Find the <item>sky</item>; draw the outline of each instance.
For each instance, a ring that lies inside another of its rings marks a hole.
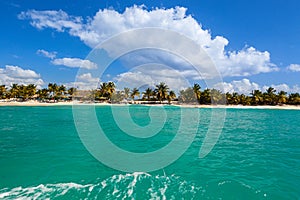
[[[254,0],[250,1],[232,0],[209,0],[187,1],[180,0],[158,1],[99,1],[94,0],[80,1],[54,0],[49,1],[27,0],[12,1],[2,0],[0,4],[0,24],[1,28],[0,37],[0,83],[8,86],[13,83],[26,84],[32,83],[45,88],[50,81],[70,87],[76,82],[77,87],[84,88],[93,87],[102,81],[108,81],[132,83],[130,86],[152,85],[156,82],[165,81],[174,91],[186,87],[187,83],[200,82],[203,89],[207,86],[201,84],[204,77],[200,78],[187,69],[184,63],[172,55],[158,51],[145,50],[140,52],[132,52],[114,61],[101,78],[93,70],[101,68],[101,64],[88,59],[89,53],[98,45],[123,32],[148,27],[154,27],[174,31],[184,35],[189,38],[206,51],[222,78],[224,90],[230,92],[236,92],[248,94],[255,89],[265,90],[269,86],[274,87],[277,91],[284,90],[288,92],[300,92],[300,13],[300,2],[296,0]],[[147,62],[157,64],[148,66]],[[178,76],[184,74],[184,78]]]

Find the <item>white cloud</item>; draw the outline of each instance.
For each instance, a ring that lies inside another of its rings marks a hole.
[[[176,92],[189,86],[190,86],[187,82],[182,79],[180,79],[173,77],[158,76],[154,78],[152,75],[141,73],[143,72],[128,72],[120,74],[116,77],[118,89],[121,89],[125,87],[133,88],[138,87],[136,88],[151,87],[155,87],[155,84],[162,82],[166,83],[170,88],[170,89],[175,91]]]
[[[223,76],[248,76],[261,73],[265,73],[273,71],[278,71],[278,69],[274,64],[270,63],[270,53],[266,51],[264,52],[257,51],[255,48],[251,47],[243,49],[237,52],[228,52],[228,55],[223,57],[223,58],[218,59],[214,59],[215,63],[218,67],[220,71]],[[212,52],[211,55],[212,57],[215,52]]]
[[[236,80],[232,81],[229,83],[224,82],[223,84],[218,84],[214,86],[216,89],[220,89],[222,91],[231,93],[233,92],[242,93],[246,95],[249,95],[253,90],[257,90],[260,89],[260,86],[256,83],[249,81],[251,80],[245,79],[241,79],[243,80]]]
[[[286,84],[282,84],[276,85],[272,84],[271,86],[264,86],[262,87],[262,91],[264,91],[264,92],[270,87],[274,88],[277,92],[282,91],[291,92],[292,88],[291,88]]]
[[[98,83],[101,81],[99,80],[101,79],[92,77],[92,74],[90,73],[83,73],[85,74],[81,74],[77,76],[77,80],[80,81],[87,82]]]
[[[177,70],[172,69],[165,66],[159,65],[155,65],[151,64],[151,68],[147,65],[140,66],[136,68],[135,68],[131,71],[120,74],[115,78],[116,84],[121,90],[124,87],[134,88],[135,87],[139,88],[142,87],[153,87],[157,84],[161,82],[165,83],[169,86],[172,91],[173,89],[176,93],[177,92],[182,89],[189,87],[190,85],[188,81],[182,74],[182,73]],[[191,73],[188,71],[186,71],[186,73]]]
[[[70,16],[65,12],[61,10],[57,11],[50,10],[42,11],[31,10],[27,12],[21,12],[18,16],[19,19],[25,19],[29,18],[32,19],[31,25],[39,29],[47,28],[49,27],[54,29],[60,32],[64,31],[66,29],[70,29],[73,31],[78,30],[82,28],[82,18],[80,17],[74,17]]]
[[[62,65],[67,67],[76,68],[93,69],[97,69],[97,64],[92,62],[88,60],[85,60],[77,58],[58,58],[60,59],[56,59],[52,60],[52,64],[57,65]]]
[[[91,73],[84,73],[76,76],[76,81],[67,83],[64,83],[65,86],[69,88],[72,87],[78,88],[80,90],[88,90],[95,89],[99,86],[100,80],[99,78],[95,77],[93,77]]]
[[[38,78],[41,76],[35,72],[31,70],[25,70],[17,66],[7,65],[6,64],[6,68],[2,70],[4,71],[3,72],[7,75],[11,77],[18,78],[26,79],[27,78]]]
[[[294,85],[290,90],[291,93],[300,93],[300,86],[298,85]]]
[[[286,84],[280,84],[276,85],[274,84],[267,86],[268,85],[261,86],[258,84],[254,82],[252,82],[248,79],[243,79],[241,80],[235,80],[228,83],[229,82],[225,82],[221,84],[216,84],[214,87],[214,88],[222,90],[222,91],[231,93],[236,92],[241,94],[250,95],[250,93],[254,90],[260,90],[263,92],[265,92],[269,87],[273,87],[277,92],[284,91],[288,93],[294,93],[299,92],[300,94],[300,87],[297,85],[295,85],[291,87]]]
[[[121,88],[125,86],[132,88],[136,87],[138,88],[144,85],[154,86],[154,79],[149,75],[145,74],[141,72],[126,72],[121,74],[120,74],[114,79],[117,80],[118,86],[118,87],[122,87]]]
[[[212,37],[211,33],[207,30],[203,29],[200,23],[195,20],[192,16],[186,14],[187,9],[183,7],[178,7],[167,9],[159,8],[148,10],[143,6],[133,6],[125,9],[123,13],[110,9],[99,10],[94,17],[84,22],[82,18],[71,16],[63,11],[42,11],[30,10],[26,12],[22,12],[19,16],[20,19],[31,19],[31,25],[39,29],[48,28],[52,28],[58,31],[67,31],[70,35],[78,37],[87,45],[93,48],[100,43],[117,34],[126,31],[138,28],[155,27],[171,30],[181,33],[190,38],[205,49],[216,65],[217,68],[223,76],[250,76],[256,74],[269,72],[279,70],[270,60],[270,54],[266,51],[262,52],[252,47],[245,47],[244,49],[235,51],[226,51],[225,48],[229,43],[228,39],[221,36]],[[120,48],[118,45],[114,49]],[[145,56],[152,56],[150,55],[142,55]]]
[[[39,55],[41,55],[48,58],[53,59],[56,57],[57,52],[49,52],[45,50],[41,49],[40,49],[35,52]]]
[[[17,66],[7,65],[6,64],[5,68],[0,68],[0,85],[4,84],[5,85],[9,86],[13,84],[13,83],[22,84],[26,84],[24,85],[31,84],[35,84],[40,88],[44,83],[39,74],[38,75],[35,71],[27,69],[23,69]]]
[[[271,86],[264,86],[263,85],[262,90],[265,91],[270,87],[273,87],[277,92],[284,91],[288,93],[300,93],[300,86],[298,85],[289,86],[286,84],[280,84],[276,85],[272,84]]]
[[[298,64],[291,64],[286,68],[289,70],[295,72],[300,72],[300,65]]]

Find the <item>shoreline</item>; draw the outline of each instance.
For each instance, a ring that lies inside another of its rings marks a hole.
[[[178,105],[178,106],[190,108],[217,108],[234,109],[266,109],[283,110],[300,110],[300,106],[292,105],[284,105],[280,106],[278,105],[274,106],[266,105],[259,105],[255,106],[251,105],[252,106],[236,105]]]
[[[59,106],[64,106],[81,105],[85,105],[104,106],[108,106],[112,105],[115,106],[134,105],[153,106],[160,106],[169,105],[167,104],[121,104],[101,103],[81,103],[67,102],[47,103],[35,101],[17,102],[1,102],[0,100],[0,107],[21,106],[40,106],[44,107]],[[175,106],[187,108],[226,108],[226,109],[230,108],[237,109],[272,109],[293,110],[300,110],[300,106],[292,105],[286,105],[278,106],[280,105],[275,106],[265,105],[253,106],[233,105],[202,105],[182,104],[171,104],[171,106]]]

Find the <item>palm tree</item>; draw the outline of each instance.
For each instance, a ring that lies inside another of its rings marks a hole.
[[[107,82],[109,83],[104,82],[100,85],[99,94],[100,92],[100,97],[103,97],[107,99],[108,100],[112,99],[111,98],[111,97],[115,91],[115,84],[112,82]]]
[[[175,92],[171,90],[170,92],[169,90],[169,94],[167,96],[168,103],[170,104],[172,100],[173,100],[177,97],[176,96]]]
[[[0,99],[5,99],[7,94],[5,93],[7,93],[6,86],[4,85],[0,85]]]
[[[125,91],[116,91],[116,92],[112,94],[111,98],[111,102],[114,103],[120,103],[123,99],[124,101],[124,95],[125,97],[124,92]]]
[[[55,83],[49,83],[48,86],[48,90],[50,94],[49,93],[50,97],[51,97],[55,99],[56,97],[56,95],[58,91],[58,85]]]
[[[187,88],[179,91],[178,101],[180,102],[187,103],[194,103],[196,101],[195,96],[193,89],[194,88],[189,87]]]
[[[70,96],[68,97],[71,101],[73,98],[73,96],[76,91],[76,88],[74,87],[72,87],[68,89],[67,92],[67,94]]]
[[[212,89],[210,93],[211,98],[211,102],[214,104],[224,103],[221,101],[223,100],[223,96],[222,92],[216,89]]]
[[[210,104],[211,102],[211,90],[207,88],[208,89],[205,89],[202,93],[201,97],[200,98],[200,103],[203,104]]]
[[[146,97],[149,102],[150,100],[150,99],[153,94],[153,90],[152,89],[148,87],[145,91],[144,93],[143,91],[143,96],[144,100]]]
[[[239,103],[239,94],[237,92],[233,92],[232,94],[228,92],[225,94],[226,98],[227,104],[234,105],[238,105]]]
[[[282,105],[283,103],[284,105],[287,101],[287,95],[286,97],[287,93],[288,92],[282,91],[281,90],[278,94],[277,98],[277,102]]]
[[[251,97],[244,95],[246,94],[243,94],[239,95],[239,103],[243,105],[251,105],[251,102],[252,98]]]
[[[130,94],[130,88],[125,87],[124,90],[124,98],[127,100],[129,98]]]
[[[240,98],[238,93],[237,92],[233,92],[232,95],[232,104],[237,105],[240,103]]]
[[[156,86],[155,93],[156,91],[158,101],[162,102],[163,100],[167,99],[168,92],[169,88],[164,82],[161,82],[157,85]]]
[[[180,91],[179,94],[178,100],[189,103],[197,101],[202,104],[209,104],[212,102],[218,104],[223,103],[223,96],[226,95],[227,104],[231,104],[235,105],[239,104],[248,105],[270,105],[285,104],[300,105],[300,93],[292,93],[287,96],[287,92],[281,91],[277,93],[274,88],[270,87],[263,93],[259,90],[254,90],[248,95],[235,93],[227,93],[225,94],[218,90],[214,89],[206,89],[202,92],[199,84],[195,83],[193,86]],[[16,98],[19,100],[25,100],[32,99],[37,94],[38,99],[40,100],[52,98],[56,99],[61,97],[66,94],[72,96],[75,92],[77,88],[69,88],[67,91],[65,85],[58,85],[55,83],[49,83],[47,88],[36,90],[36,85],[32,84],[26,85],[20,84],[12,84],[9,90],[7,89],[5,85],[0,85],[0,99]],[[114,82],[105,82],[100,85],[99,89],[90,91],[84,90],[79,90],[80,94],[78,98],[82,100],[89,100],[93,97],[119,102],[125,98],[131,97],[133,100],[141,94],[136,87],[131,92],[130,89],[125,87],[123,91],[116,91]],[[168,100],[169,103],[176,98],[174,91],[169,91],[169,87],[165,83],[161,82],[155,86],[155,89],[147,88],[143,93],[143,99],[151,100],[156,99],[160,101]]]
[[[60,85],[59,87],[58,85],[57,94],[58,98],[60,98],[61,100],[62,96],[64,96],[66,94],[66,90],[67,90],[65,86],[64,85]]]
[[[25,91],[26,89],[25,93],[27,98],[32,99],[33,97],[36,93],[36,85],[32,84],[28,84],[30,85],[26,86]]]
[[[133,88],[130,95],[132,100],[134,100],[135,96],[137,96],[137,98],[140,94],[139,90],[137,88]]]
[[[264,97],[264,103],[268,105],[275,105],[276,103],[276,93],[275,95],[276,90],[274,89],[275,88],[269,87],[263,95]]]
[[[112,96],[115,92],[115,89],[116,87],[114,83],[115,82],[108,82],[107,85],[107,97],[110,101]]]
[[[49,92],[47,88],[42,88],[44,89],[40,89],[37,91],[38,99],[43,100],[48,98]]]
[[[196,98],[198,102],[199,103],[200,103],[201,91],[200,90],[201,88],[199,84],[195,83],[194,82],[193,90]]]
[[[224,95],[226,95],[226,100],[227,104],[233,104],[232,101],[232,94],[228,92]]]
[[[76,88],[72,87],[67,90],[67,95],[68,93],[71,97],[76,91]]]
[[[259,105],[263,104],[263,100],[264,101],[262,92],[259,90],[255,90],[251,92],[252,97],[252,101],[254,105]]]
[[[21,95],[19,95],[20,86],[17,84],[12,84],[11,89],[9,91],[9,96],[12,98],[17,98]]]
[[[27,99],[26,92],[26,88],[22,83],[20,86],[19,84],[18,95],[17,95],[19,99],[20,100],[25,101],[23,100]]]
[[[300,105],[300,94],[298,93],[292,93],[289,95],[288,102],[289,104],[296,105]]]
[[[108,91],[107,92],[108,86],[106,82],[104,82],[100,84],[99,92],[99,96],[102,97],[107,97]]]

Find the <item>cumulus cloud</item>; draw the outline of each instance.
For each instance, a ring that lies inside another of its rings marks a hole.
[[[57,52],[49,52],[45,50],[41,49],[40,49],[35,52],[39,55],[41,55],[48,58],[53,59],[56,57]]]
[[[219,89],[224,92],[227,93],[225,92],[234,93],[232,92],[242,93],[247,95],[251,93],[253,90],[257,90],[261,88],[260,87],[257,83],[252,82],[248,79],[243,79],[241,80],[236,80],[232,81],[229,83],[226,82],[215,85],[214,88]]]
[[[291,86],[291,87],[286,84],[279,84],[277,85],[273,84],[270,86],[264,86],[263,85],[262,90],[265,91],[270,87],[273,87],[277,92],[284,91],[290,93],[300,93],[300,87],[297,85]]]
[[[270,87],[274,88],[277,92],[281,91],[285,91],[289,92],[291,91],[290,87],[286,84],[282,84],[276,85],[272,84],[271,86],[264,86],[262,87],[262,91],[265,91]]]
[[[2,73],[3,72],[7,75],[11,77],[19,78],[23,79],[30,78],[38,78],[41,76],[35,72],[31,70],[25,70],[17,66],[7,65],[6,64],[5,69],[2,69]]]
[[[85,74],[81,74],[77,76],[77,80],[79,81],[88,82],[99,83],[100,81],[100,79],[98,78],[92,77],[92,74],[90,73],[83,73]]]
[[[22,84],[26,84],[24,85],[31,84],[35,84],[39,87],[41,87],[44,83],[44,82],[41,78],[39,73],[38,75],[35,71],[27,69],[22,69],[22,68],[18,66],[6,65],[5,68],[0,68],[0,85],[5,85],[9,86],[13,84],[13,83]]]
[[[57,65],[61,65],[72,68],[76,68],[93,69],[97,69],[97,64],[92,62],[89,60],[85,60],[77,58],[58,58],[60,59],[56,59],[52,60],[52,64]]]
[[[291,93],[300,93],[300,86],[298,85],[294,85],[290,90]]]
[[[286,68],[290,71],[295,72],[300,72],[300,65],[298,64],[291,64]]]
[[[65,86],[69,88],[70,87],[74,87],[80,90],[88,90],[95,89],[99,86],[100,80],[99,78],[95,77],[93,77],[91,73],[84,73],[76,76],[76,81],[67,83],[64,83]]]
[[[56,11],[44,11],[30,10],[19,14],[19,19],[29,19],[32,26],[39,29],[48,28],[52,28],[60,32],[67,31],[70,35],[78,37],[87,45],[93,48],[100,43],[117,34],[126,31],[138,28],[155,27],[176,31],[190,38],[204,49],[215,63],[217,68],[223,76],[250,76],[256,74],[269,72],[279,70],[270,60],[270,53],[266,51],[263,52],[255,49],[254,47],[246,47],[243,49],[235,51],[227,51],[225,49],[229,42],[225,37],[221,36],[212,37],[211,33],[207,30],[203,29],[200,23],[195,20],[191,15],[187,15],[187,9],[179,6],[167,9],[163,8],[156,8],[148,11],[144,6],[133,6],[125,9],[123,13],[110,9],[99,10],[93,17],[85,21],[80,17],[71,16],[62,10]],[[119,48],[117,45],[115,48]]]
[[[227,92],[231,93],[236,92],[241,94],[250,95],[250,93],[254,90],[260,90],[263,92],[265,92],[269,87],[273,87],[277,92],[284,91],[288,93],[293,93],[300,92],[300,87],[297,85],[295,85],[291,87],[286,84],[282,84],[274,85],[276,84],[260,86],[258,83],[252,82],[248,79],[243,79],[241,80],[234,80],[230,82],[226,82],[218,84],[215,85],[214,88],[219,89],[226,93]]]
[[[223,76],[250,76],[255,74],[264,73],[275,71],[279,70],[274,64],[270,63],[270,53],[266,51],[264,52],[257,51],[254,47],[250,47],[244,49],[237,52],[228,52],[228,55],[223,58],[218,59],[214,59],[216,65],[219,69]],[[214,51],[210,54],[213,56]]]
[[[136,87],[138,88],[143,87],[153,87],[157,84],[161,82],[165,83],[169,86],[172,91],[173,89],[176,93],[177,92],[182,89],[186,88],[190,86],[189,81],[185,78],[181,72],[162,65],[157,65],[151,64],[151,67],[147,65],[140,66],[131,71],[120,74],[114,80],[119,88],[120,90],[124,87],[128,87],[132,88]],[[190,72],[191,71],[187,71],[184,73],[189,74]]]
[[[148,87],[153,88],[157,84],[161,82],[163,82],[167,84],[170,88],[170,89],[175,91],[176,92],[177,92],[182,89],[186,88],[190,85],[187,82],[182,79],[171,77],[166,78],[165,76],[158,76],[154,78],[153,76],[140,72],[127,72],[119,75],[114,79],[117,80],[118,88],[121,89],[125,87],[133,88],[137,87],[138,88],[144,88]]]

